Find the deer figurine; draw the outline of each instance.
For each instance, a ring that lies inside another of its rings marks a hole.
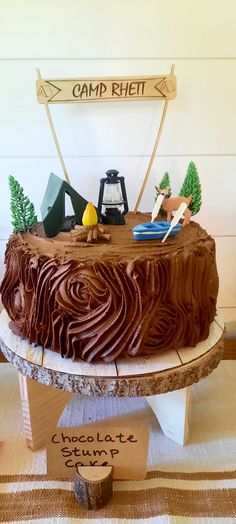
[[[177,210],[181,204],[183,202],[187,204],[188,207],[191,202],[192,198],[192,194],[187,197],[180,196],[173,198],[170,197],[170,188],[162,189],[160,187],[156,187],[158,194],[163,195],[164,195],[165,199],[164,197],[162,204],[162,208],[166,211],[167,215],[167,221],[171,223],[172,217],[172,212]],[[184,216],[183,226],[189,224],[190,220],[192,214],[189,208],[187,207],[183,214]]]

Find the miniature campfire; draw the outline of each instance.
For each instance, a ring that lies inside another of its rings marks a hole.
[[[71,235],[73,239],[73,240],[81,242],[94,243],[101,241],[109,241],[111,237],[111,234],[104,227],[97,224],[96,225],[90,226],[84,226],[76,225],[74,229],[71,231]]]
[[[98,219],[97,212],[95,208],[92,203],[88,203],[85,210],[83,215],[82,220],[83,225],[75,225],[75,228],[71,231],[71,235],[74,240],[79,242],[95,243],[101,241],[110,241],[111,235],[109,231],[101,225],[98,224]]]

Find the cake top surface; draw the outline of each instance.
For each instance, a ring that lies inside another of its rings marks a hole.
[[[43,235],[43,231],[40,225],[33,234],[29,232],[20,234],[17,237],[22,239],[20,243],[25,244],[30,251],[36,255],[45,256],[60,259],[63,261],[74,259],[82,262],[90,260],[94,262],[95,260],[104,261],[110,260],[117,262],[125,260],[144,259],[153,259],[157,257],[164,257],[173,256],[174,253],[185,250],[189,253],[189,251],[198,251],[201,246],[205,248],[207,242],[212,242],[212,238],[197,223],[193,222],[181,229],[178,235],[169,238],[163,243],[159,240],[138,241],[133,238],[132,228],[136,225],[150,221],[150,213],[128,213],[126,216],[126,225],[120,225],[108,226],[111,233],[111,241],[102,243],[90,244],[73,240],[69,232],[61,232],[53,238],[47,238]]]

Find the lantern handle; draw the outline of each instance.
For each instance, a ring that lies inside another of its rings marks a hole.
[[[97,207],[99,215],[101,215],[102,208],[102,204],[104,191],[105,178],[101,178],[100,181],[100,188],[99,192],[98,205]]]
[[[128,207],[128,203],[126,191],[124,180],[124,178],[123,176],[118,178],[120,178],[120,180],[121,188],[124,205],[124,209],[123,214],[125,214],[127,213],[129,209]]]
[[[106,175],[108,176],[112,175],[116,175],[116,177],[119,173],[119,171],[115,169],[110,169],[106,171]]]

